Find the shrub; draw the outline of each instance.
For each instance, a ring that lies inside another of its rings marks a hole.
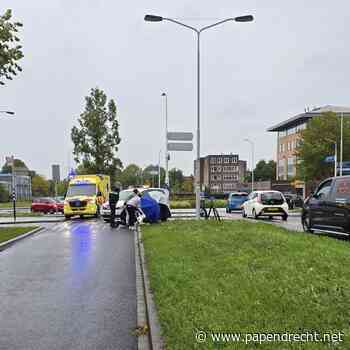
[[[8,191],[4,186],[0,184],[0,202],[3,203],[8,202],[9,200],[9,193]]]

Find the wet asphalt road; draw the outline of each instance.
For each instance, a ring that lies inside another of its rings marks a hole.
[[[0,252],[0,350],[18,350],[95,349],[106,350],[110,349],[131,350],[137,348],[137,338],[132,334],[136,326],[136,299],[134,245],[133,233],[123,229],[111,230],[107,224],[96,220],[78,220],[69,222],[47,225],[45,230],[31,237],[17,243],[8,249]]]

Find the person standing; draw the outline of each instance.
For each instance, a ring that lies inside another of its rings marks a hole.
[[[129,217],[129,228],[133,228],[137,220],[136,217],[136,212],[140,206],[141,198],[140,200],[141,195],[139,191],[136,189],[134,189],[133,194],[134,192],[134,196],[127,202],[127,206],[126,207]]]
[[[115,221],[115,216],[116,206],[119,200],[119,195],[120,189],[117,187],[113,187],[112,190],[109,195],[109,204],[111,213],[110,214],[110,225],[111,227],[115,227],[116,226]]]

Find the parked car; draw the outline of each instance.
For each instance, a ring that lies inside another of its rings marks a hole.
[[[160,209],[160,220],[165,221],[171,216],[170,207],[169,196],[169,192],[167,189],[157,188],[138,188],[142,195],[147,193],[154,199],[158,202]],[[134,193],[133,194],[133,189],[129,189],[120,191],[119,200],[116,206],[116,217],[120,216],[124,206],[129,199],[133,197]],[[109,202],[102,204],[101,215],[107,223],[110,219],[110,209]]]
[[[263,216],[267,217],[271,219],[275,216],[282,217],[282,220],[286,221],[288,217],[288,205],[286,200],[281,192],[277,191],[253,191],[248,197],[247,201],[243,203],[242,216],[245,217],[250,216],[256,219]]]
[[[51,213],[52,214],[57,212],[58,211],[58,207],[57,203],[54,199],[50,198],[36,198],[32,200],[31,209],[32,212],[41,212],[47,214],[47,213]]]
[[[247,200],[248,196],[249,195],[245,192],[234,192],[230,193],[228,198],[226,208],[226,212],[229,213],[233,210],[241,210],[242,208],[242,204]]]
[[[305,200],[302,212],[301,219],[304,231],[309,232],[313,232],[314,230],[341,234],[350,235],[350,176],[341,176],[330,178],[322,182],[314,192]]]
[[[301,208],[302,208],[303,204],[303,201],[301,197],[295,194],[289,193],[284,193],[284,197],[286,198],[288,204],[289,210],[291,210],[298,207]]]
[[[55,197],[54,200],[56,201],[57,205],[57,211],[63,214],[64,212],[64,197]]]

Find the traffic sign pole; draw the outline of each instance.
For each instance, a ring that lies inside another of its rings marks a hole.
[[[15,223],[16,221],[16,194],[14,189],[12,194],[13,206],[13,217]]]

